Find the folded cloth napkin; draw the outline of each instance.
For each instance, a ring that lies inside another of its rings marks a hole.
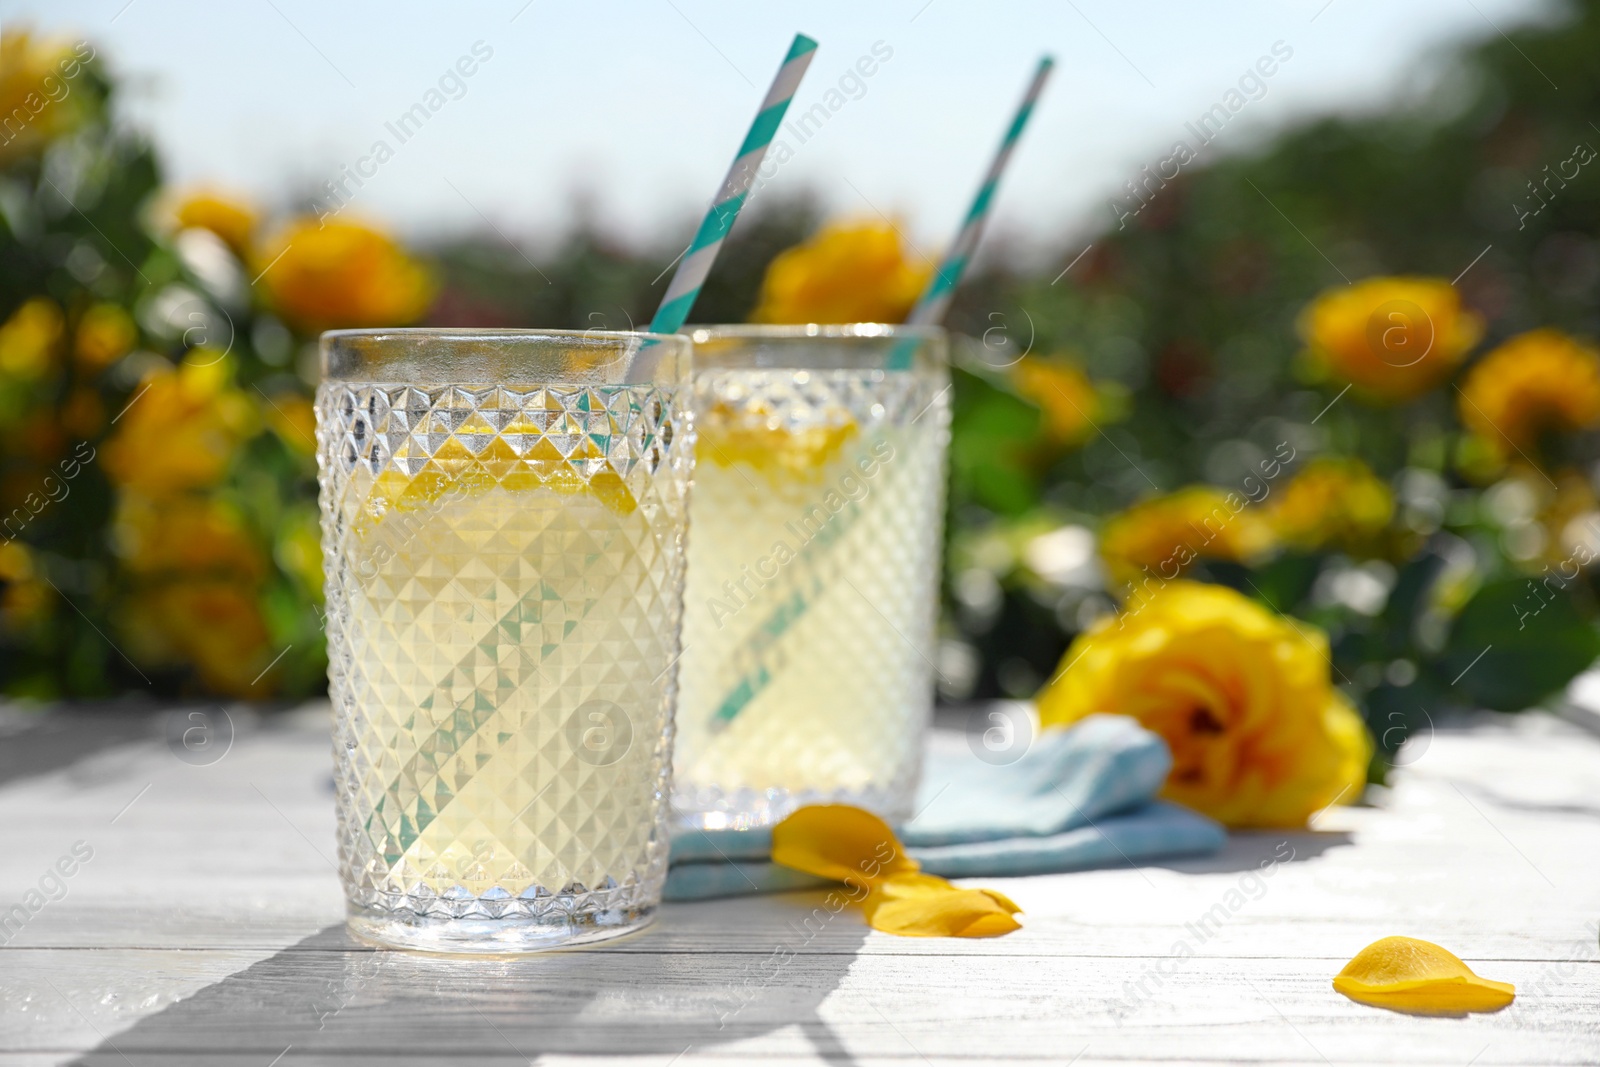
[[[1162,740],[1127,717],[1097,714],[1069,728],[1043,730],[1019,760],[999,767],[978,758],[960,734],[934,734],[913,819],[896,830],[907,851],[930,873],[949,877],[1006,876],[1069,871],[1144,859],[1213,853],[1227,838],[1220,824],[1186,809],[1152,799],[1170,770],[1171,756]],[[674,835],[665,899],[687,900],[826,885],[826,881],[770,862],[771,829],[759,830],[690,830]]]

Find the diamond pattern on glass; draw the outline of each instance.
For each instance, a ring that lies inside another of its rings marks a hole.
[[[931,705],[931,661],[948,416],[943,373],[821,370],[807,371],[704,370],[695,377],[700,436],[692,522],[674,803],[691,822],[735,825],[771,822],[803,803],[832,800],[861,804],[892,818],[905,818],[920,769],[922,735]]]
[[[350,901],[361,908],[435,917],[580,921],[654,903],[666,871],[665,824],[684,560],[683,532],[692,444],[691,422],[674,394],[649,386],[515,388],[329,383],[317,390],[318,434],[341,869]],[[608,724],[624,717],[628,743],[588,752]],[[600,715],[593,727],[571,728],[579,711]]]

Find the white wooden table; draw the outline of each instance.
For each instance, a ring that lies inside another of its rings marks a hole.
[[[1307,833],[1237,835],[1220,857],[1058,876],[989,881],[1023,906],[1026,929],[1004,939],[973,941],[901,939],[871,932],[848,910],[809,937],[800,925],[820,898],[806,893],[667,906],[653,931],[603,948],[511,960],[443,958],[371,950],[345,936],[333,855],[333,811],[325,707],[261,721],[235,709],[233,746],[207,767],[180,762],[163,738],[161,716],[0,718],[0,922],[13,903],[40,903],[0,946],[0,1067],[70,1063],[132,1067],[583,1063],[974,1063],[994,1061],[1562,1064],[1600,1061],[1600,738],[1545,714],[1487,719],[1419,741],[1394,786],[1366,808],[1332,810]],[[1359,948],[1387,933],[1417,936],[1449,946],[1487,977],[1516,983],[1518,1001],[1498,1014],[1425,1019],[1354,1004],[1331,990],[1330,978]],[[1257,868],[1293,851],[1265,880]]]

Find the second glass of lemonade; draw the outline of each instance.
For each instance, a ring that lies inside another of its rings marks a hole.
[[[697,446],[673,801],[681,823],[704,828],[745,828],[771,824],[803,804],[836,802],[860,805],[894,822],[909,818],[932,701],[934,638],[948,420],[948,370],[944,335],[940,329],[857,324],[694,328]]]
[[[601,939],[640,928],[654,916],[666,870],[669,784],[693,438],[687,338],[670,336],[529,331],[362,330],[324,334],[317,414],[340,869],[354,931],[389,945],[454,952],[519,952]]]

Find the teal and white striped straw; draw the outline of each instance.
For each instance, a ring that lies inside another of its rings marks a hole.
[[[802,34],[797,34],[707,214],[678,267],[648,330],[654,333],[675,334],[684,323],[737,216],[747,198],[758,169],[815,52],[818,42]]]
[[[907,325],[935,325],[941,322],[953,294],[980,239],[998,184],[1054,65],[1048,54],[1042,58],[955,239],[918,302],[907,317]]]

